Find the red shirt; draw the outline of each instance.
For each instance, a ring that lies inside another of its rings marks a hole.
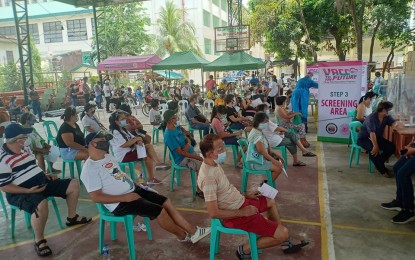
[[[207,91],[210,91],[214,86],[215,84],[216,86],[216,81],[212,79],[210,79],[205,82],[205,83]]]

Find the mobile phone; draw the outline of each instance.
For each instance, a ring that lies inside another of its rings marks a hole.
[[[279,161],[281,159],[275,154],[271,154],[271,155],[274,159]]]
[[[408,151],[408,149],[402,149],[404,150],[400,150],[400,154],[401,156],[405,155]]]

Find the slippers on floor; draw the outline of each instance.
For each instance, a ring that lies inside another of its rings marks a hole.
[[[308,153],[303,154],[303,157],[314,157],[317,155],[311,152],[306,152]]]
[[[288,240],[281,244],[281,246],[287,246],[287,248],[285,249],[283,249],[284,254],[289,254],[298,252],[303,247],[309,244],[309,242],[305,240],[300,240],[302,241],[298,244],[294,244],[290,241],[292,240]]]
[[[301,166],[305,166],[307,165],[303,162],[299,161],[298,162],[293,164],[293,166],[297,167]]]

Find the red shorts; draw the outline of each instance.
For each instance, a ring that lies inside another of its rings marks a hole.
[[[135,150],[131,151],[130,151],[126,153],[122,161],[123,162],[128,162],[135,161],[139,160],[137,158],[137,151]]]
[[[241,217],[232,219],[222,220],[222,224],[226,227],[235,228],[254,233],[260,236],[265,237],[273,237],[278,225],[276,222],[266,219],[261,213],[267,211],[268,207],[267,206],[267,199],[263,196],[261,196],[256,199],[245,198],[243,205],[239,208],[242,208],[251,205],[256,207],[260,212],[256,214],[248,217]]]

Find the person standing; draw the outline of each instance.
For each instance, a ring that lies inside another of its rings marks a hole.
[[[375,75],[375,77],[373,81],[373,86],[375,86],[379,84],[382,84],[384,80],[383,77],[382,77],[380,72],[376,72]]]
[[[255,77],[255,76],[254,72],[251,76],[251,78],[249,82],[249,83],[251,86],[251,88],[252,86],[255,90],[256,88],[259,84],[259,79]]]
[[[29,96],[31,100],[33,112],[36,115],[38,115],[39,121],[39,122],[43,122],[42,118],[42,114],[41,107],[39,99],[40,99],[39,94],[34,90],[34,86],[32,83],[29,87],[30,91]]]
[[[78,100],[77,95],[79,94],[79,90],[78,86],[74,83],[71,83],[70,88],[71,98],[71,102],[72,106],[76,108],[77,105],[78,107]]]
[[[103,89],[104,95],[106,102],[106,112],[108,113],[112,112],[109,109],[110,102],[111,96],[112,88],[108,79],[106,79],[104,83]]]
[[[98,80],[94,86],[94,89],[96,102],[98,109],[102,109],[102,97],[103,91],[100,85],[100,83]]]
[[[312,80],[313,73],[309,72],[308,72],[305,77],[299,80],[296,85],[292,95],[291,100],[292,109],[294,113],[300,112],[301,114],[301,119],[305,126],[306,130],[307,133],[308,131],[307,120],[308,112],[309,96],[310,92],[310,88],[318,88],[318,83]]]
[[[91,89],[88,83],[88,77],[84,77],[83,79],[83,83],[82,88],[85,105],[90,99],[90,97]]]
[[[275,101],[276,95],[277,97],[279,92],[280,94],[280,87],[277,83],[277,79],[275,75],[274,76],[273,74],[272,79],[269,89],[268,88],[267,101],[270,105],[271,103],[271,111],[274,111],[275,109]]]
[[[213,79],[213,75],[209,75],[209,81],[208,79],[205,83],[206,88],[206,92],[212,91],[212,90],[215,86],[216,85],[216,81]]]

